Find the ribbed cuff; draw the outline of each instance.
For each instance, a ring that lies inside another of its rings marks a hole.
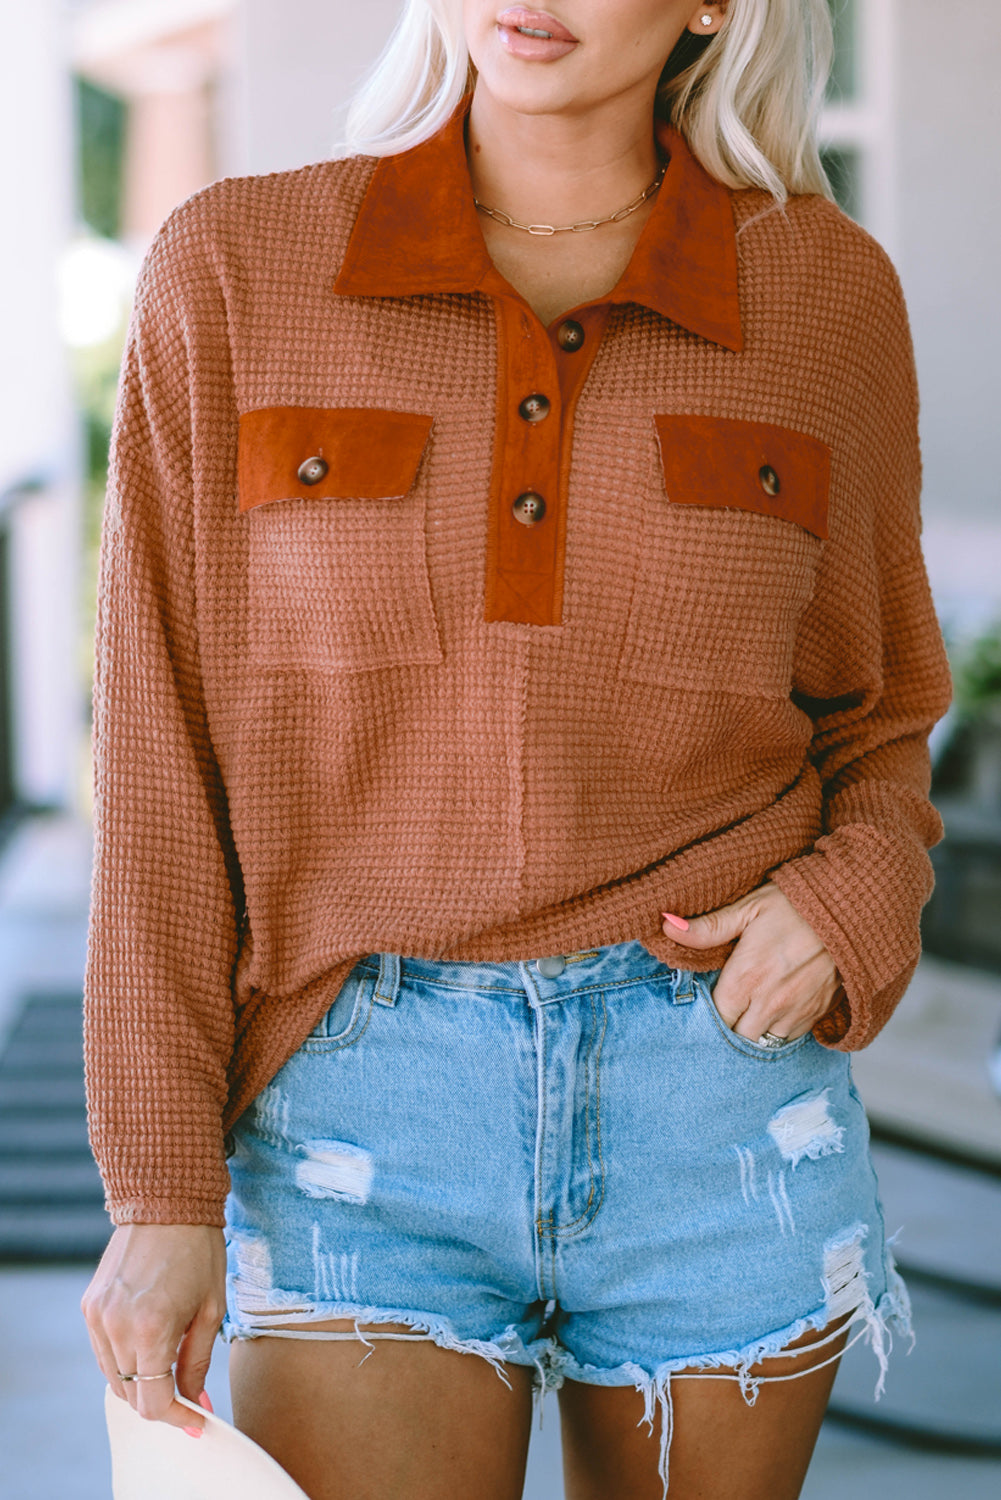
[[[859,950],[865,939],[860,932],[849,933],[820,893],[818,876],[831,871],[824,855],[815,853],[779,866],[768,876],[815,931],[833,958],[842,979],[843,994],[814,1030],[821,1043],[846,1051],[860,1050],[871,1042],[889,1019],[895,1004],[905,990],[916,963],[899,973],[889,984],[875,990],[868,966]]]
[[[189,1225],[203,1225],[221,1228],[225,1226],[225,1199],[167,1198],[136,1198],[126,1199],[106,1199],[106,1210],[116,1226],[131,1224]]]

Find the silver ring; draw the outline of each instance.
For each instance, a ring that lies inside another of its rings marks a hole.
[[[125,1373],[117,1371],[119,1379],[124,1383],[160,1380],[166,1378],[173,1378],[174,1372],[172,1368],[159,1374],[146,1375],[135,1373]]]
[[[766,1030],[759,1039],[759,1044],[770,1049],[780,1048],[789,1044],[791,1038],[778,1036]]]

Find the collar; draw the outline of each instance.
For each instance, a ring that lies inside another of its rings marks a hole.
[[[518,296],[490,262],[473,199],[463,142],[468,96],[440,133],[406,152],[380,158],[367,188],[333,290],[339,295],[374,297],[401,297],[438,292]],[[729,191],[697,162],[680,133],[668,125],[657,125],[658,143],[670,161],[653,208],[621,280],[602,302],[643,304],[693,333],[737,352],[742,348],[735,227]]]

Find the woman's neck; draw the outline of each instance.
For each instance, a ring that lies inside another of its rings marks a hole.
[[[614,100],[614,107],[593,110],[581,115],[531,115],[514,111],[478,86],[472,100],[467,129],[467,150],[474,193],[480,201],[524,223],[565,224],[612,215],[638,195],[656,176],[659,166],[652,128],[653,102],[644,96],[633,101]]]

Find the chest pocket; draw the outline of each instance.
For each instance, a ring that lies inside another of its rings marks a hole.
[[[429,415],[385,410],[278,407],[246,412],[240,419],[238,462],[239,503],[249,529],[249,640],[251,657],[258,665],[352,672],[441,661],[441,648],[431,600],[424,532],[425,497],[419,476],[432,421]]]
[[[807,434],[768,424],[688,415],[655,416],[663,491],[647,495],[638,532],[638,553],[620,668],[624,677],[651,685],[786,697],[791,689],[796,628],[813,592],[816,571],[827,530],[831,454],[826,445]]]

